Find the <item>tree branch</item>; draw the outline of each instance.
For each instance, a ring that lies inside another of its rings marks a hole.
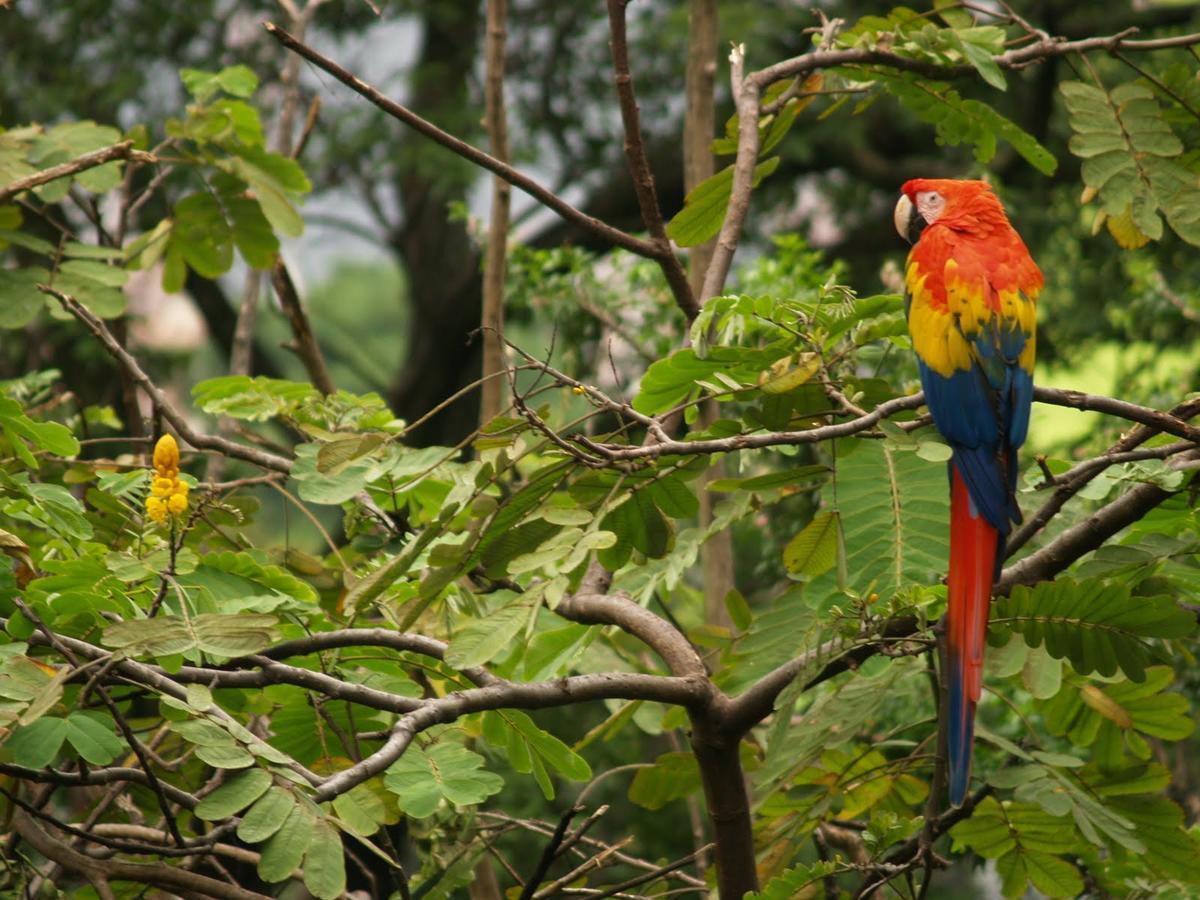
[[[227,900],[271,900],[265,895],[176,867],[160,864],[95,859],[72,849],[49,834],[24,811],[18,808],[12,811],[12,826],[32,848],[64,868],[82,875],[96,886],[115,879]]]
[[[676,302],[690,323],[698,314],[700,308],[689,284],[687,275],[675,254],[666,233],[653,177],[646,154],[640,123],[640,116],[629,61],[626,28],[626,8],[629,0],[606,0],[611,36],[611,49],[617,94],[623,123],[625,152],[643,222],[659,254],[657,259]]]
[[[934,79],[951,79],[974,75],[977,71],[970,64],[942,65],[909,57],[887,50],[868,48],[815,50],[774,64],[748,76],[761,89],[778,80],[807,74],[815,70],[854,64],[873,64],[915,73]],[[1004,69],[1018,69],[1056,57],[1095,50],[1143,52],[1200,45],[1200,33],[1150,40],[1130,40],[1137,28],[1129,28],[1112,35],[1091,37],[1072,41],[1044,35],[1036,41],[991,57],[994,63]]]
[[[736,45],[729,56],[731,86],[739,119],[737,156],[734,165],[730,201],[706,272],[700,299],[701,305],[722,292],[735,253],[741,238],[744,221],[748,211],[759,146],[758,116],[760,84],[752,78],[744,78],[745,50],[743,45]]]
[[[152,154],[134,149],[132,140],[122,142],[84,154],[73,160],[50,167],[15,180],[0,188],[0,204],[22,192],[65,177],[73,176],[83,171],[117,160],[131,160],[141,163],[154,163],[159,160]]]
[[[197,448],[214,450],[229,456],[250,462],[263,468],[285,473],[291,470],[292,461],[272,453],[246,446],[215,436],[206,435],[197,431],[156,386],[137,361],[116,339],[102,321],[72,297],[50,286],[38,285],[39,290],[57,299],[63,307],[83,324],[104,346],[117,362],[146,393],[156,408],[186,442]]]
[[[371,86],[276,25],[268,22],[263,25],[276,40],[330,74],[385,112],[403,122],[422,134],[473,163],[494,173],[525,192],[567,220],[584,228],[606,241],[643,257],[657,259],[661,251],[655,244],[626,233],[582,212],[528,176],[475,147],[444,131],[405,107],[388,98]]]
[[[333,394],[336,388],[329,373],[322,353],[303,308],[293,280],[282,256],[278,256],[271,270],[272,285],[282,308],[290,323],[295,340],[294,346],[290,345],[303,364],[314,386],[325,396]]]

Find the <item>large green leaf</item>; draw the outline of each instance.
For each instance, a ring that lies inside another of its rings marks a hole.
[[[1153,91],[1140,81],[1123,83],[1109,92],[1089,83],[1070,81],[1059,85],[1066,102],[1073,135],[1069,144],[1071,152],[1082,159],[1081,176],[1085,185],[1097,192],[1105,213],[1123,225],[1114,227],[1110,222],[1110,231],[1127,247],[1162,236],[1161,213],[1178,236],[1195,245],[1200,245],[1200,182],[1180,159],[1185,147],[1166,119]],[[1127,238],[1121,228],[1134,230]]]
[[[1167,740],[1179,740],[1193,733],[1195,724],[1188,714],[1188,701],[1183,695],[1165,690],[1174,678],[1174,671],[1164,665],[1146,668],[1144,682],[1123,681],[1100,685],[1077,676],[1064,679],[1063,689],[1052,699],[1041,704],[1047,729],[1053,734],[1067,736],[1076,746],[1087,747],[1095,745],[1092,758],[1109,770],[1129,763],[1127,752],[1138,759],[1148,759],[1152,748],[1142,735]]]
[[[667,235],[680,247],[691,247],[704,243],[717,235],[723,223],[731,195],[734,170],[734,166],[730,165],[696,185],[686,196],[683,209],[672,218],[666,227]],[[751,187],[757,187],[761,180],[771,174],[779,165],[780,157],[773,157],[759,163],[755,168]]]
[[[504,778],[483,768],[484,758],[459,744],[442,741],[427,750],[417,746],[411,746],[399,760],[387,769],[384,782],[397,797],[402,810],[415,818],[426,818],[432,815],[443,800],[453,804],[463,806],[481,803],[504,786]]]
[[[970,817],[954,826],[950,832],[956,849],[971,848],[984,857],[994,859],[1003,881],[1003,892],[1006,897],[1015,898],[1022,896],[1030,882],[1047,896],[1056,897],[1074,896],[1083,890],[1083,884],[1075,868],[1057,855],[1070,853],[1077,848],[1078,836],[1063,818],[1049,815],[1036,804],[997,800],[988,796],[975,809]]]
[[[1196,630],[1195,616],[1179,608],[1171,597],[1132,597],[1127,584],[1096,579],[1077,581],[1062,576],[1054,581],[1040,583],[1032,587],[1016,586],[1008,598],[997,598],[992,622],[1009,627],[1021,634],[1031,648],[1045,644],[1046,651],[1055,658],[1067,658],[1080,675],[1095,672],[1111,677],[1120,669],[1132,681],[1142,681],[1151,656],[1147,641],[1153,638],[1186,637]]]
[[[278,640],[278,619],[272,615],[243,613],[231,615],[205,613],[190,617],[162,615],[153,618],[114,623],[105,628],[103,640],[106,645],[129,653],[162,656],[203,652],[222,657],[236,657],[260,651]]]
[[[893,450],[878,441],[860,440],[849,455],[838,455],[836,480],[837,500],[845,545],[848,585],[862,593],[870,589],[886,598],[911,584],[933,586],[940,581],[948,560],[949,508],[946,466],[919,458],[915,453]],[[845,443],[838,447],[850,449]]]

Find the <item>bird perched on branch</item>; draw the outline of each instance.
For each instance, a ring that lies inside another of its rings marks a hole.
[[[893,216],[898,231],[912,246],[905,271],[906,313],[927,404],[935,424],[954,452],[950,463],[951,511],[948,611],[945,624],[948,714],[942,725],[947,737],[950,800],[955,806],[963,803],[969,783],[975,710],[981,693],[983,660],[991,590],[1003,562],[1005,541],[1011,525],[1022,518],[1014,496],[1017,473],[1017,451],[1026,438],[1032,400],[1037,298],[1044,278],[988,183],[974,180],[916,179],[905,182]]]

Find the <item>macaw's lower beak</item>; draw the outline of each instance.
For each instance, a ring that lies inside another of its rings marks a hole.
[[[906,195],[902,194],[897,202],[894,211],[894,223],[897,231],[901,237],[911,244],[915,244],[927,223],[924,218]]]

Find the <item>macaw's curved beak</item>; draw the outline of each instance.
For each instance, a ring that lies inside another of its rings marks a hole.
[[[910,244],[915,244],[926,224],[925,219],[910,200],[907,195],[901,194],[894,209],[894,223],[898,234]]]

